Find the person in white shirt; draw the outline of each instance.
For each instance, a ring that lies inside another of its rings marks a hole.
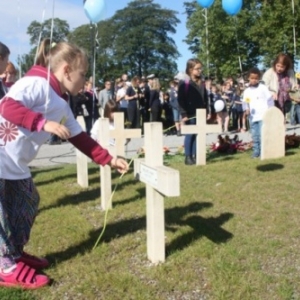
[[[249,86],[245,89],[243,97],[243,101],[245,104],[246,112],[250,117],[251,127],[251,131],[253,142],[253,153],[252,157],[256,158],[260,157],[261,147],[261,129],[263,116],[268,109],[274,105],[274,100],[271,93],[268,88],[264,84],[260,83],[261,74],[258,68],[251,68],[248,73]]]
[[[0,286],[9,287],[17,287],[25,289],[36,289],[46,285],[50,282],[49,277],[36,271],[49,266],[47,259],[34,256],[24,252],[24,246],[29,241],[30,234],[38,209],[40,199],[39,194],[34,184],[28,165],[36,156],[39,149],[49,138],[52,133],[61,138],[66,139],[82,152],[98,164],[109,165],[123,173],[129,169],[126,161],[120,158],[114,158],[103,148],[83,131],[75,119],[72,110],[64,97],[66,93],[76,95],[84,84],[89,62],[84,51],[76,46],[62,41],[52,46],[48,38],[41,43],[36,63],[27,73],[24,77],[17,81],[0,101],[0,222],[1,226],[0,235]]]
[[[104,113],[103,117],[109,119],[109,127],[110,129],[114,129],[114,113],[119,111],[119,108],[117,103],[113,100],[109,100],[106,104],[104,109]],[[91,137],[101,145],[101,140],[99,134],[99,119],[97,119],[92,128],[91,133]],[[110,145],[113,146],[115,145],[115,139],[110,139]]]

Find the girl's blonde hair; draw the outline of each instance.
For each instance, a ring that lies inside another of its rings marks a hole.
[[[50,64],[50,70],[54,73],[62,62],[66,62],[73,69],[77,69],[80,65],[87,69],[88,67],[88,59],[85,51],[77,46],[66,42],[60,42],[56,44],[54,43],[50,44],[50,39],[46,39],[42,41],[40,46],[39,51],[36,58],[36,64],[47,68]]]
[[[151,90],[155,90],[159,91],[161,86],[160,85],[159,79],[158,78],[154,78],[152,81],[151,86],[150,84],[150,88]]]

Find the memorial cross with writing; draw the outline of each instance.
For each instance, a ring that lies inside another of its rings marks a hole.
[[[165,229],[164,206],[164,196],[171,197],[180,196],[180,180],[179,171],[165,166],[163,164],[163,139],[162,122],[144,123],[145,141],[145,160],[139,159],[135,159],[134,164],[134,172],[139,179],[141,181],[146,184],[146,220],[147,242],[147,251],[148,259],[153,263],[165,262]]]

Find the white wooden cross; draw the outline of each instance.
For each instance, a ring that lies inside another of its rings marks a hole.
[[[111,168],[108,164],[104,166],[100,166],[100,174],[101,196],[101,207],[103,210],[107,210],[112,208],[112,201],[110,201],[112,192],[111,185]],[[101,141],[101,146],[109,151],[110,145],[109,122],[109,118],[100,118],[99,121],[98,140]]]
[[[147,251],[148,259],[153,263],[165,262],[165,229],[164,206],[164,196],[172,197],[180,195],[180,182],[179,171],[165,166],[163,166],[163,139],[162,122],[144,123],[145,141],[145,160],[137,159],[134,162],[134,172],[140,180],[146,184],[146,217],[147,239]]]
[[[110,137],[115,139],[115,141],[116,155],[120,156],[125,157],[125,145],[127,141],[127,139],[136,138],[140,138],[141,136],[141,129],[125,129],[124,126],[124,113],[122,112],[117,112],[115,113],[114,114],[114,127],[115,128],[110,131]]]
[[[196,141],[196,165],[206,165],[206,134],[209,133],[221,133],[222,129],[220,125],[210,125],[206,123],[206,109],[197,109],[196,114],[196,125],[182,125],[181,128],[181,133],[186,134],[197,134]]]
[[[88,175],[88,157],[80,151],[77,149],[76,148],[76,152],[77,172],[77,182],[80,186],[85,188],[89,186]],[[86,127],[84,118],[83,116],[79,116],[78,115],[77,120],[84,132],[85,130],[86,132]]]

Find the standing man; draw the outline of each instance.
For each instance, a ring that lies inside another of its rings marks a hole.
[[[102,89],[99,93],[99,98],[98,96],[100,108],[101,113],[100,113],[102,118],[103,117],[104,109],[107,102],[111,99],[112,99],[111,82],[107,80],[106,82],[105,80],[105,85],[104,89]]]

